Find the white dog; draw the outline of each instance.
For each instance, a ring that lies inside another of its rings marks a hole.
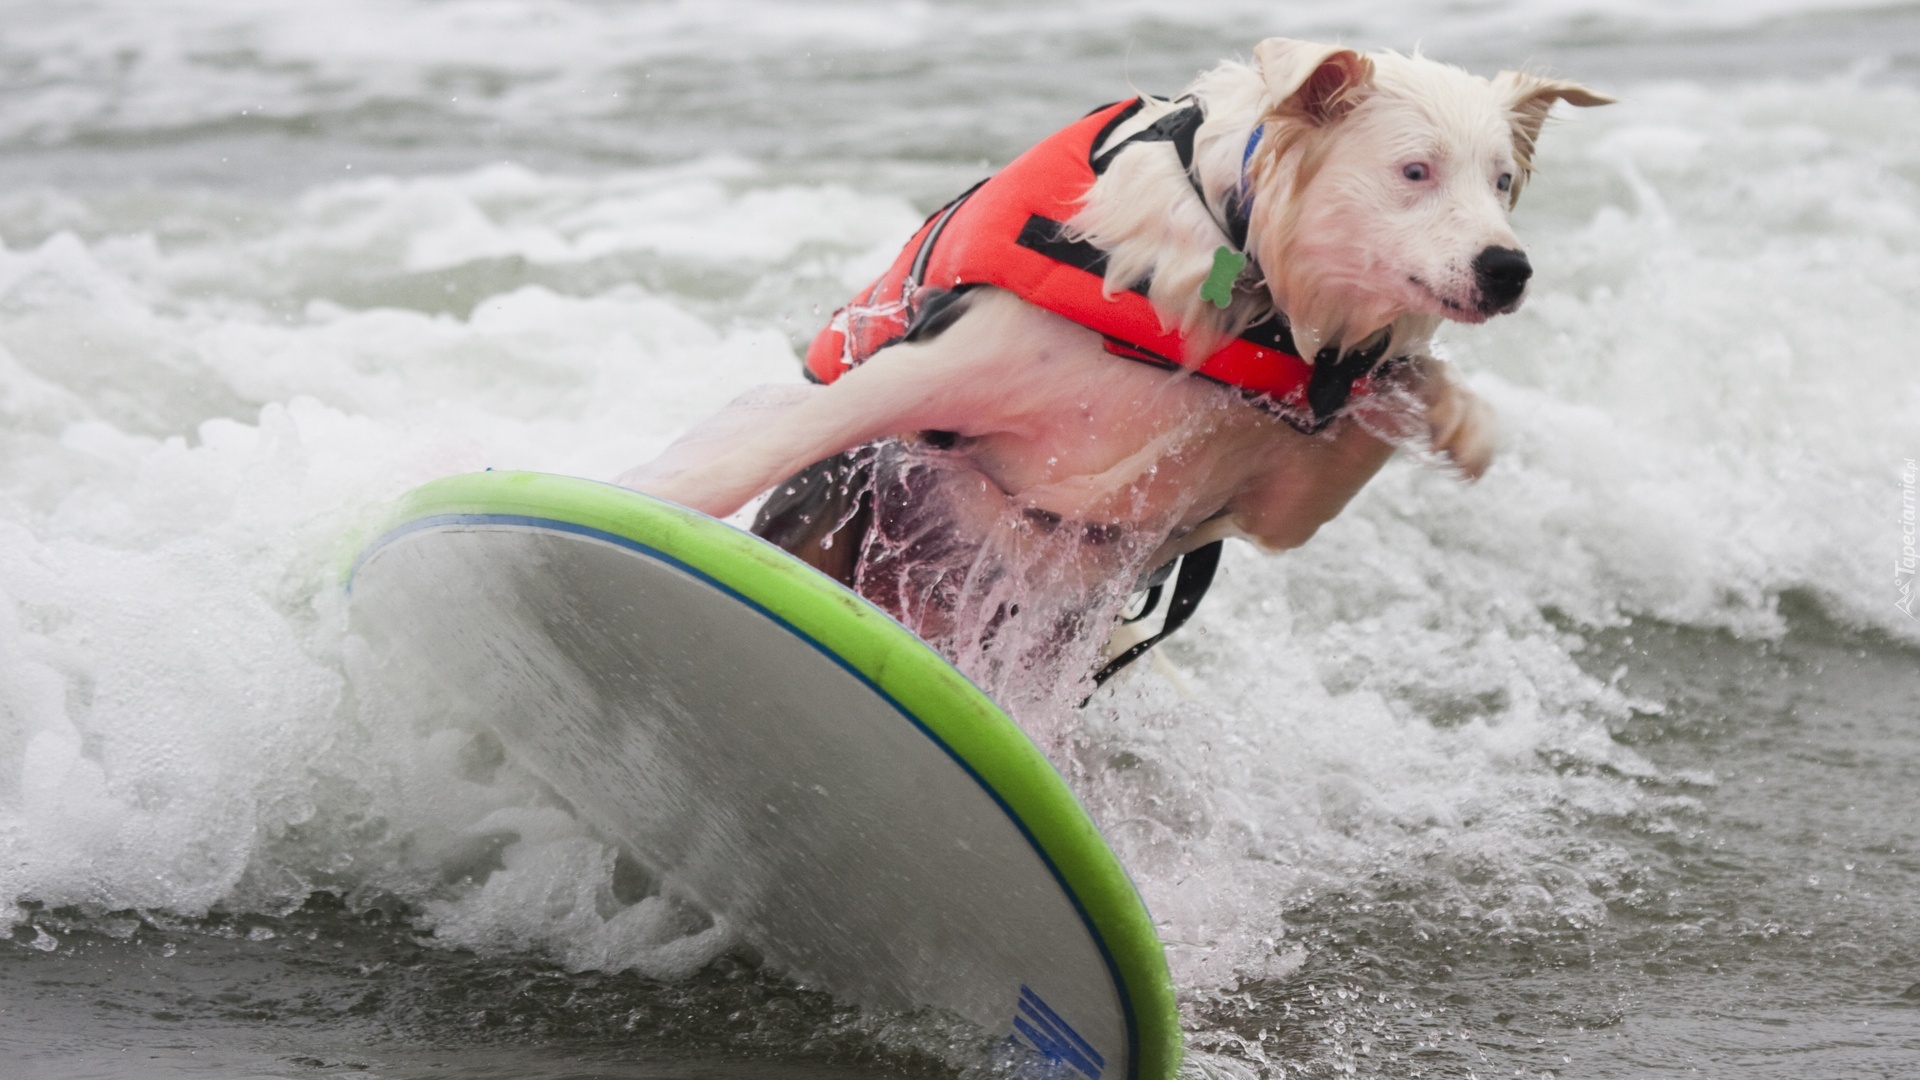
[[[839,314],[808,357],[811,375],[831,385],[737,410],[622,482],[714,515],[728,515],[787,477],[756,529],[854,586],[950,655],[992,692],[1057,699],[1055,692],[1014,685],[1013,675],[1074,686],[1146,573],[1229,535],[1278,551],[1302,544],[1335,515],[1410,434],[1474,478],[1490,464],[1494,442],[1490,410],[1426,353],[1440,321],[1480,322],[1520,305],[1531,269],[1508,219],[1551,104],[1602,105],[1610,99],[1571,83],[1508,71],[1489,81],[1423,58],[1273,38],[1257,46],[1255,66],[1224,62],[1172,100],[1145,98],[1092,113],[929,221],[889,274]]]

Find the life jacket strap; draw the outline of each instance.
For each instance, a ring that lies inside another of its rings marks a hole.
[[[1179,629],[1192,615],[1211,586],[1221,557],[1224,541],[1215,541],[1181,556],[1164,622],[1158,632],[1111,659],[1093,675],[1094,685],[1099,686]],[[1149,590],[1149,604],[1137,618],[1149,613],[1158,598],[1159,584]]]
[[[935,213],[912,262],[903,286],[901,299],[910,301],[912,292],[925,284],[925,275],[936,244],[952,217],[970,197],[984,185],[990,177],[977,182]]]
[[[1194,166],[1196,135],[1207,117],[1199,101],[1191,101],[1182,108],[1168,112],[1143,129],[1092,159],[1090,164],[1096,176],[1103,174],[1121,151],[1136,143],[1149,142],[1171,142],[1187,178],[1200,201],[1235,251],[1251,256],[1247,249],[1250,222],[1251,200],[1246,171],[1264,133],[1264,125],[1257,126],[1249,139],[1243,154],[1240,182],[1217,215]]]

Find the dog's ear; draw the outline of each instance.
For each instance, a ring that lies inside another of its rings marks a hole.
[[[1268,38],[1257,45],[1253,53],[1274,105],[1295,113],[1319,126],[1338,120],[1358,104],[1362,91],[1373,79],[1373,61],[1351,48],[1282,38]]]
[[[1594,107],[1613,103],[1615,99],[1572,82],[1515,71],[1502,71],[1491,81],[1494,89],[1507,108],[1515,155],[1519,170],[1511,190],[1511,200],[1516,200],[1525,179],[1532,172],[1532,160],[1537,140],[1553,104],[1559,100],[1578,107]]]

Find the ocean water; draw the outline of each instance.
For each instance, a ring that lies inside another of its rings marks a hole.
[[[393,496],[434,476],[491,466],[612,477],[750,385],[796,380],[795,349],[934,207],[1063,122],[1138,88],[1163,92],[1270,33],[1425,51],[1484,73],[1528,62],[1622,98],[1552,124],[1517,220],[1540,273],[1523,312],[1444,335],[1445,352],[1501,413],[1504,455],[1478,486],[1402,459],[1304,549],[1273,558],[1234,548],[1206,606],[1158,664],[1122,679],[1047,743],[1129,867],[1169,941],[1196,1076],[1898,1077],[1920,1074],[1920,624],[1895,604],[1920,420],[1920,5],[1805,1],[1413,4],[705,3],[73,1],[4,4],[0,67],[0,930],[0,1074],[9,1077],[932,1077],[990,1072],[966,1040],[924,1017],[862,1015],[755,967],[723,931],[646,895],[621,855],[485,742],[374,698],[338,581]]]

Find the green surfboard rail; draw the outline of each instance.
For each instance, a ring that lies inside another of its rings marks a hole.
[[[872,604],[762,539],[692,510],[615,485],[553,474],[489,471],[437,479],[406,494],[368,555],[388,540],[438,518],[477,515],[516,516],[595,530],[653,549],[730,589],[807,637],[873,684],[960,760],[1018,821],[1074,898],[1109,958],[1131,1012],[1138,1078],[1162,1080],[1175,1076],[1183,1052],[1177,1008],[1162,943],[1130,878],[1075,795],[1037,747],[991,699],[918,638]]]

